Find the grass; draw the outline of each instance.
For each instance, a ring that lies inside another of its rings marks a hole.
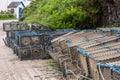
[[[0,20],[7,20],[16,19],[12,14],[0,14]]]

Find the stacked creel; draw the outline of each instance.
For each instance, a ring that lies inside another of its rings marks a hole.
[[[5,43],[8,47],[12,48],[12,49],[14,53],[15,54],[21,59],[19,60],[32,59],[42,59],[51,57],[49,55],[49,48],[51,45],[51,39],[55,38],[59,36],[69,32],[72,31],[76,31],[73,29],[61,29],[53,31],[54,30],[49,29],[49,28],[39,24],[35,23],[33,24],[32,22],[31,26],[28,26],[28,24],[24,22],[12,22],[8,23],[4,23],[3,26],[3,30],[5,31],[7,36],[3,39]]]
[[[72,68],[77,70],[71,70],[78,74],[80,71],[83,75],[85,74],[81,72],[84,70],[80,69],[79,68],[79,62],[77,62],[78,60],[77,61],[78,57],[77,59],[78,54],[76,54],[75,52],[77,52],[77,51],[74,46],[72,47],[68,47],[71,45],[67,44],[69,45],[65,44],[68,43],[72,42],[73,39],[73,42],[76,38],[76,41],[75,42],[79,40],[84,41],[86,40],[87,41],[85,37],[90,36],[88,37],[92,37],[92,33],[93,34],[96,32],[92,31],[88,32],[90,31],[85,32],[87,31],[83,31],[79,32],[75,33],[77,32],[71,32],[65,35],[60,37],[53,40],[52,40],[54,49],[55,51],[56,52],[50,54],[54,56],[51,56],[54,58],[57,63],[58,61],[58,65],[59,64],[61,69],[65,75],[70,76],[71,76],[69,72],[69,70],[73,67],[75,68]],[[94,34],[97,36],[100,37],[104,36],[102,34],[98,34],[98,35]],[[72,64],[70,63],[72,60]],[[91,36],[88,35],[91,34]],[[82,38],[80,37],[81,35],[82,37]],[[95,38],[94,36],[93,38]],[[75,53],[75,54],[73,54],[73,53]],[[67,61],[67,65],[66,63]],[[98,36],[99,35],[101,36]],[[69,65],[71,66],[68,66]]]
[[[76,80],[83,79],[97,80],[100,78],[98,70],[96,65],[99,63],[106,63],[110,62],[119,61],[120,59],[120,55],[119,51],[120,47],[119,44],[120,44],[119,40],[120,36],[119,37],[118,33],[111,34],[111,32],[110,28],[107,30],[103,30],[103,28],[102,27],[102,31],[97,29],[98,30],[87,30],[76,32],[70,32],[66,34],[54,39],[51,41],[53,45],[52,46],[53,50],[50,53],[51,57],[57,62],[61,70],[64,74],[66,76],[67,80],[75,79]],[[109,76],[108,74],[107,78]],[[106,70],[108,70],[107,68]],[[108,78],[107,80],[109,80]]]

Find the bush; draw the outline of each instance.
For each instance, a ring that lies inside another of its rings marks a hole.
[[[26,21],[29,22],[35,22],[40,23],[46,26],[48,26],[52,29],[65,28],[77,28],[81,29],[86,28],[94,28],[97,24],[97,19],[93,19],[95,18],[92,16],[97,16],[95,15],[99,13],[99,10],[97,6],[94,6],[94,3],[97,1],[95,0],[36,0],[34,1],[27,7],[23,10],[23,16],[24,16]]]
[[[10,19],[14,19],[14,16],[11,14],[0,14],[0,20]]]

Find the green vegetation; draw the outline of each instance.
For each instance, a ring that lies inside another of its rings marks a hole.
[[[0,20],[4,20],[15,19],[13,16],[14,15],[8,14],[0,14]]]
[[[90,28],[94,28],[96,27],[98,18],[96,18],[96,14],[97,16],[100,12],[99,8],[97,8],[99,7],[93,4],[96,4],[98,0],[36,0],[32,2],[31,5],[30,5],[23,10],[23,14],[25,21],[30,22],[35,22],[40,23],[46,26],[48,26],[53,29],[64,28],[77,28],[81,29]],[[95,19],[94,17],[95,15]]]
[[[4,11],[1,11],[0,14],[0,20],[6,20],[15,19],[15,17],[13,15],[14,10],[12,9],[10,10],[6,11],[8,12]]]

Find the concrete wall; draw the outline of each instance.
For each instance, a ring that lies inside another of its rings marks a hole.
[[[2,10],[3,11],[7,11],[8,10],[7,7],[12,1],[24,1],[22,2],[26,5],[24,6],[30,5],[28,4],[32,1],[28,0],[0,0],[0,12]]]

